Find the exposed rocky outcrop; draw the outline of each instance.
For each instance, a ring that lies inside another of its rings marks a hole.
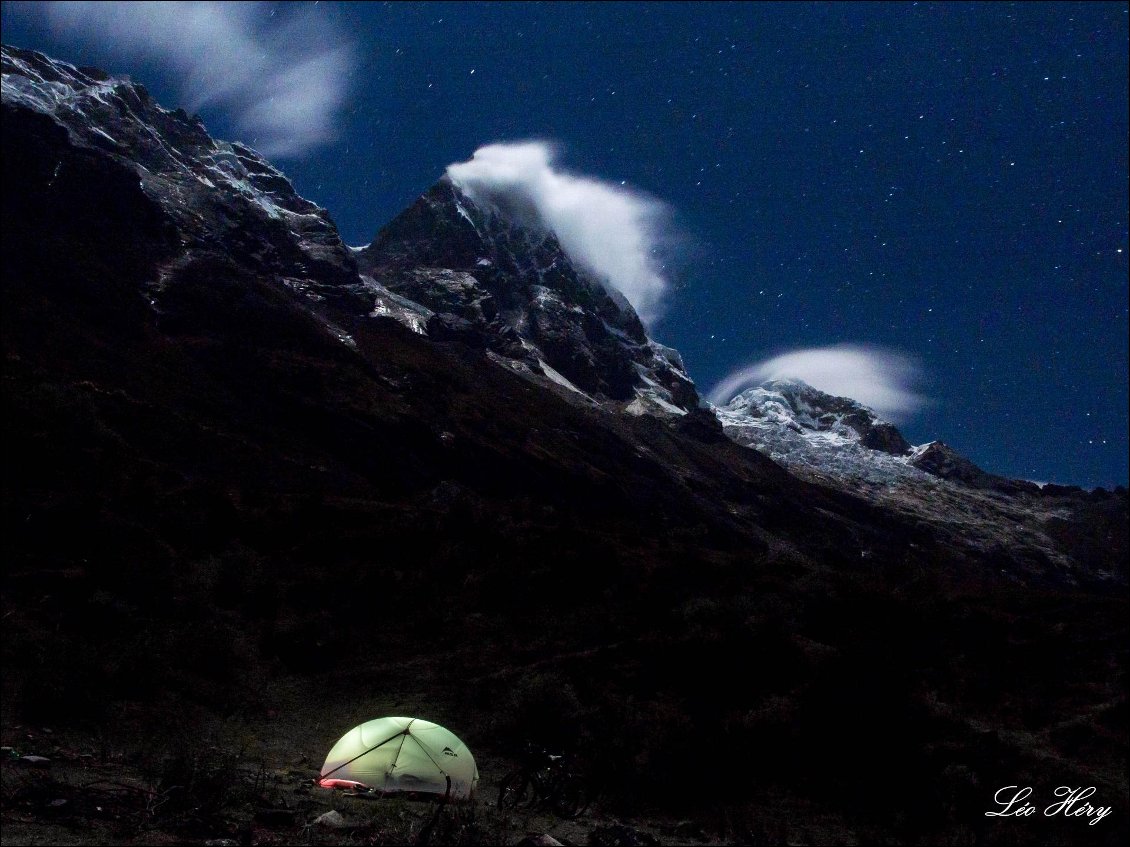
[[[373,243],[356,254],[363,273],[388,290],[419,303],[433,311],[466,321],[480,330],[487,345],[495,352],[543,374],[545,365],[590,396],[644,411],[679,414],[698,405],[698,395],[677,352],[651,341],[634,310],[621,295],[600,285],[570,260],[554,236],[531,211],[500,207],[468,196],[446,176],[379,232]]]
[[[1038,493],[1042,489],[1034,483],[1018,480],[1012,480],[988,473],[941,441],[934,441],[914,449],[909,463],[915,467],[940,478],[962,483],[973,488],[997,490],[1006,493]]]
[[[76,168],[89,159],[116,164],[133,173],[140,190],[157,206],[178,243],[175,258],[158,269],[145,288],[156,302],[179,270],[195,258],[207,254],[223,256],[313,299],[351,300],[356,309],[369,304],[368,296],[360,299],[356,263],[326,211],[298,195],[287,178],[253,150],[241,144],[212,140],[199,118],[179,109],[170,111],[156,104],[143,86],[90,69],[82,70],[26,50],[4,45],[2,59],[5,120],[19,112],[24,115],[15,131],[35,132],[55,157],[43,156],[44,171],[36,182],[44,192],[65,192]]]

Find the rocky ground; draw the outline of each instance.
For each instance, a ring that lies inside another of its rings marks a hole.
[[[110,744],[92,745],[89,738],[47,728],[16,724],[3,727],[4,757],[0,764],[0,796],[4,844],[112,845],[139,844],[271,845],[276,844],[356,845],[365,844],[513,844],[538,836],[543,844],[640,845],[684,843],[706,844],[719,843],[700,823],[657,815],[615,816],[598,801],[575,820],[562,819],[542,807],[503,812],[496,809],[497,785],[510,764],[492,757],[481,762],[482,783],[473,803],[444,805],[434,802],[325,790],[315,786],[319,761],[293,748],[288,755],[270,753],[266,744],[252,749],[230,736],[184,741],[180,756],[168,754],[147,760],[144,753]]]

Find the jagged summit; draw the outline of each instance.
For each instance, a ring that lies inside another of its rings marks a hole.
[[[421,304],[439,316],[428,326],[472,336],[514,366],[528,368],[597,398],[624,404],[628,411],[664,411],[678,414],[698,406],[698,395],[677,352],[650,340],[636,312],[620,293],[605,288],[571,261],[552,232],[529,210],[469,196],[445,176],[378,233],[373,243],[356,254],[362,272],[393,293]]]

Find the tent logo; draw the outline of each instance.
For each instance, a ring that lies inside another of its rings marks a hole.
[[[443,754],[449,756],[453,757],[457,757],[457,754],[449,747],[444,747],[442,751]]]

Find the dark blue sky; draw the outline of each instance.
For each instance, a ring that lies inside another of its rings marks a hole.
[[[675,273],[677,288],[653,336],[681,350],[693,378],[705,390],[737,367],[790,349],[853,342],[896,349],[921,360],[930,404],[901,426],[912,442],[942,439],[990,471],[1016,477],[1094,486],[1126,484],[1128,457],[1127,135],[1128,16],[1126,3],[686,4],[320,3],[312,13],[352,41],[355,64],[332,144],[279,162],[302,194],[329,209],[348,244],[362,244],[455,162],[487,142],[544,139],[559,143],[561,168],[644,190],[670,204],[685,239]],[[134,60],[95,39],[51,30],[31,14],[4,8],[4,41],[135,77],[171,108],[184,96],[176,73],[158,63]],[[200,114],[217,137],[240,137],[229,114],[205,107]]]

